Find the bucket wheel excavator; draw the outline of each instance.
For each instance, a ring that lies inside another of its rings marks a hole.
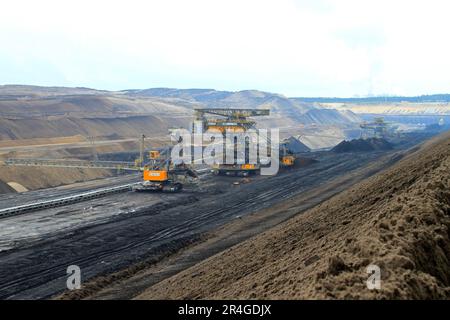
[[[204,132],[209,131],[221,133],[225,136],[226,132],[245,133],[247,130],[255,128],[256,122],[250,119],[251,117],[266,116],[270,115],[270,110],[266,109],[248,109],[226,108],[197,108],[195,109],[196,120],[202,123],[202,129]],[[212,173],[216,175],[239,176],[247,176],[255,173],[260,170],[260,165],[247,163],[241,164],[236,163],[232,164],[217,164],[212,166]]]

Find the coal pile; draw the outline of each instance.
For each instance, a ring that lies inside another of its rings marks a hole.
[[[393,147],[391,143],[384,139],[380,138],[372,138],[368,139],[356,139],[349,141],[343,141],[337,145],[331,151],[337,153],[352,152],[368,152],[372,151],[391,150]]]
[[[292,153],[300,153],[309,152],[312,150],[311,149],[295,137],[292,136],[286,139],[282,142],[282,146],[283,146]]]
[[[294,167],[296,167],[296,168],[308,166],[318,162],[318,160],[313,159],[305,157],[296,157],[296,158],[294,162]]]

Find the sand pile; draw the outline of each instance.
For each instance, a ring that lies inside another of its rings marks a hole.
[[[404,158],[391,168],[370,178],[314,208],[266,232],[227,250],[149,288],[139,298],[143,299],[166,298],[219,298],[306,299],[411,298],[450,298],[450,134],[448,133],[435,139]],[[371,263],[381,268],[381,290],[368,290],[366,283],[368,276],[366,269]]]
[[[387,140],[379,138],[371,138],[367,139],[356,139],[349,141],[343,141],[334,147],[332,151],[337,153],[350,152],[366,152],[380,150],[392,150],[392,145]]]

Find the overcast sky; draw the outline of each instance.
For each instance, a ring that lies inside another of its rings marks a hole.
[[[293,96],[347,96],[375,94],[412,95],[450,92],[450,2],[430,0],[422,1],[382,0],[365,1],[357,0],[271,0],[221,0],[99,1],[1,0],[0,5],[0,84],[27,84],[89,87],[109,90],[152,87],[211,88],[226,90],[258,89]]]

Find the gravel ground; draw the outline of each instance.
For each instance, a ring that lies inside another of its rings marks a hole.
[[[139,263],[147,264],[156,262],[193,243],[202,240],[205,235],[230,222],[279,203],[285,203],[296,196],[325,185],[332,180],[371,163],[384,156],[386,152],[375,152],[360,154],[335,154],[323,152],[313,154],[319,161],[311,165],[284,172],[272,177],[252,177],[249,183],[242,183],[242,178],[216,177],[206,177],[198,188],[187,189],[179,194],[138,194],[130,192],[67,206],[0,220],[2,230],[8,230],[0,240],[5,250],[0,253],[0,297],[5,299],[22,298],[48,298],[63,292],[66,286],[66,270],[69,265],[80,265],[84,283],[125,269]],[[100,181],[85,186],[81,184],[75,188],[67,187],[31,193],[20,194],[24,202],[32,198],[49,197],[59,194],[101,185]],[[6,201],[21,201],[14,197]],[[240,181],[240,185],[233,185],[234,181]],[[121,183],[113,179],[113,183]]]

